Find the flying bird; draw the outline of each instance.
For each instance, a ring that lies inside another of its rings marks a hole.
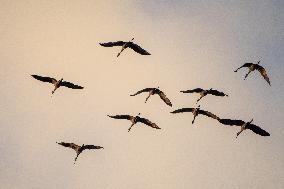
[[[108,117],[116,119],[123,119],[130,120],[132,124],[131,125],[128,130],[128,133],[134,125],[139,122],[147,125],[153,128],[158,129],[162,129],[160,128],[156,125],[156,124],[145,118],[139,117],[140,113],[136,116],[126,115],[116,115],[114,116],[108,115]]]
[[[200,105],[196,108],[184,108],[178,109],[170,113],[176,114],[174,113],[180,113],[189,112],[193,113],[194,118],[193,119],[192,124],[193,124],[196,118],[199,114],[202,114],[217,120],[219,119],[219,117],[208,111],[205,111],[200,109]]]
[[[246,75],[245,74],[244,81],[252,71],[256,70],[260,72],[260,73],[263,77],[268,83],[270,85],[271,85],[270,81],[265,69],[261,66],[259,65],[260,61],[259,60],[257,64],[251,63],[246,63],[234,71],[235,72],[236,72],[240,69],[244,67],[246,67],[250,70],[249,71]]]
[[[159,91],[159,87],[157,88],[146,88],[139,91],[134,94],[130,95],[131,96],[135,96],[139,94],[144,92],[148,92],[149,94],[145,101],[145,104],[150,97],[152,95],[158,94],[163,101],[169,106],[172,106],[172,103],[171,102],[164,93],[164,91],[163,93],[160,89]]]
[[[71,143],[59,142],[61,143],[56,142],[56,143],[65,147],[67,147],[71,148],[75,150],[77,155],[76,156],[74,161],[74,165],[78,157],[84,150],[89,149],[87,150],[97,149],[101,149],[104,147],[92,145],[85,145],[83,144],[82,146],[76,145],[78,144]]]
[[[252,121],[246,122],[242,120],[238,120],[224,119],[219,119],[218,121],[223,124],[226,125],[235,126],[233,125],[237,126],[241,126],[241,130],[237,133],[236,139],[244,130],[249,129],[255,133],[262,136],[270,136],[270,134],[266,131],[261,128],[260,127],[253,124],[252,123],[253,119],[250,120]]]
[[[228,95],[224,93],[217,90],[212,89],[212,88],[208,90],[203,89],[199,88],[194,88],[196,89],[181,91],[179,92],[186,93],[198,93],[200,94],[200,98],[198,99],[196,103],[198,103],[201,99],[209,94],[216,96],[228,96]]]
[[[123,51],[127,48],[129,47],[130,48],[136,52],[142,55],[151,55],[151,54],[138,45],[132,42],[134,39],[133,37],[132,40],[127,42],[121,41],[112,42],[102,43],[98,43],[102,46],[105,47],[122,46],[121,50],[117,55],[118,58],[119,56],[122,52]]]
[[[62,86],[74,89],[83,89],[84,87],[77,85],[74,84],[66,81],[63,81],[63,78],[59,80],[56,80],[55,78],[39,76],[40,75],[30,75],[34,78],[40,81],[45,82],[52,83],[54,86],[54,90],[52,92],[53,95],[54,93],[58,88]]]

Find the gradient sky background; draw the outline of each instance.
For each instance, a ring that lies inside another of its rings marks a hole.
[[[284,97],[283,79],[284,71],[284,0],[234,1],[72,1],[0,0],[0,75],[1,116],[0,123],[0,178],[1,188],[39,188],[43,189],[58,188],[90,188],[181,189],[195,188],[230,189],[248,188],[253,189],[271,188],[276,189],[284,188],[284,129],[283,125]],[[255,124],[270,132],[271,137],[262,137],[249,131],[243,132],[236,141],[235,136],[240,127],[224,127],[215,120],[200,116],[196,120],[195,126],[191,124],[192,114],[172,115],[168,113],[177,108],[194,106],[198,95],[182,94],[178,91],[197,87],[208,88],[213,87],[229,94],[229,98],[223,98],[208,96],[201,101],[201,108],[212,112],[223,118],[250,120],[253,117]],[[120,57],[116,58],[119,48],[103,48],[97,43],[120,40],[129,40],[133,38],[153,55],[141,56],[128,49]],[[51,99],[52,86],[32,79],[29,74],[36,74],[65,79],[84,86],[85,90],[73,90],[61,87]],[[130,114],[135,115],[139,113],[161,126],[162,130],[156,130],[140,125],[134,126],[130,133],[126,132],[131,122],[109,119],[106,114]],[[267,70],[272,86],[269,86],[259,73],[252,73],[247,80],[242,81],[247,69],[234,74],[233,70],[245,63],[259,60]],[[55,141],[63,141],[81,144],[92,144],[104,146],[105,150],[89,151],[81,154],[76,165],[72,165],[75,155],[74,151],[58,146]],[[168,107],[156,96],[150,97],[148,104],[143,103],[147,94],[132,97],[128,95],[144,88],[157,86],[161,88],[172,101],[173,108]]]

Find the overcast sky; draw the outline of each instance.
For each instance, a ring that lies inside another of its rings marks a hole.
[[[283,125],[284,97],[283,77],[284,73],[284,4],[283,0],[233,1],[120,1],[94,1],[52,0],[46,1],[24,0],[0,0],[0,93],[1,99],[0,112],[0,178],[1,188],[35,188],[46,189],[55,188],[150,189],[186,189],[191,188],[232,189],[247,188],[254,189],[284,189],[284,129]],[[222,118],[249,120],[254,118],[254,123],[271,133],[271,137],[261,137],[248,130],[235,139],[236,134],[241,128],[224,126],[215,120],[202,116],[197,117],[195,124],[191,124],[193,116],[189,113],[173,115],[168,112],[179,108],[196,106],[197,94],[183,94],[178,91],[197,87],[217,89],[229,94],[228,98],[209,96],[203,99],[200,103],[202,109],[210,111]],[[142,56],[127,48],[118,59],[119,47],[107,48],[101,47],[98,43],[119,40],[129,41],[134,36],[134,41],[150,52],[152,56]],[[61,78],[86,87],[82,90],[59,88],[51,99],[51,92],[54,86],[34,80],[30,74]],[[163,129],[156,130],[137,123],[128,134],[129,121],[109,119],[107,115],[124,114],[137,115],[138,113],[154,122]],[[245,82],[243,78],[247,71],[232,72],[245,62],[255,62],[260,60],[271,80],[271,88],[258,72],[251,73]],[[103,150],[89,151],[82,153],[74,166],[75,151],[56,145],[57,141],[73,142],[79,144],[92,144],[104,146]],[[133,97],[128,96],[142,88],[159,86],[173,102],[172,108],[163,103],[158,96],[152,96],[145,105],[146,93]]]

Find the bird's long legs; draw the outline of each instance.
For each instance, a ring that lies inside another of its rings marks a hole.
[[[119,57],[121,53],[122,53],[125,48],[120,49],[122,50],[117,54],[117,57]]]
[[[195,120],[197,116],[198,115],[194,115],[194,117],[192,121],[192,123],[193,125]]]
[[[59,88],[55,86],[54,91],[53,89],[52,94],[53,96],[54,92]]]
[[[197,100],[196,104],[202,99],[205,95],[203,95]]]
[[[251,72],[251,70],[249,70],[249,72],[245,75],[244,80],[246,79]]]
[[[241,131],[237,132],[237,134],[236,139],[245,129],[243,125],[241,128]]]
[[[238,132],[237,133],[236,139],[240,134],[241,134],[243,130],[242,130]]]
[[[151,94],[149,94],[145,101],[145,104],[149,98],[150,98]]]
[[[75,157],[74,164],[75,164],[77,159],[80,154],[81,153],[77,153],[77,156]]]
[[[134,123],[129,127],[128,131],[129,133],[132,127],[133,127],[135,123]]]

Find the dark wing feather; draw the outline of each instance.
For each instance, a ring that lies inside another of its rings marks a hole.
[[[191,111],[195,108],[180,108],[182,109],[178,109],[174,111],[170,112],[171,113],[180,113],[189,112],[193,112]]]
[[[66,81],[62,81],[60,84],[60,86],[63,86],[74,89],[83,89],[84,87],[71,83]]]
[[[204,91],[204,90],[200,88],[198,88],[191,90],[181,91],[179,92],[186,93],[199,93],[203,91]]]
[[[220,118],[212,113],[208,111],[200,110],[199,109],[198,113],[205,115],[214,119],[215,119],[219,120]]]
[[[73,148],[72,149],[76,150],[81,147],[73,143],[69,143],[61,142],[57,144],[64,146],[65,147]]]
[[[247,124],[247,129],[249,129],[253,131],[253,132],[262,136],[270,136],[270,134],[266,131],[261,128],[260,127],[253,124],[249,124],[248,126]]]
[[[167,105],[172,107],[172,103],[171,102],[162,91],[159,90],[158,94],[160,97]]]
[[[31,75],[32,77],[40,81],[45,82],[53,83],[57,82],[57,80],[53,78],[49,77],[45,77],[37,75]]]
[[[125,119],[129,120],[133,118],[133,116],[127,115],[119,115],[111,116],[109,115],[107,116],[115,119]]]
[[[160,128],[159,128],[156,124],[145,118],[140,118],[142,117],[137,116],[137,122],[140,122],[145,124],[153,128],[158,129],[162,129]]]
[[[92,145],[84,145],[83,147],[82,145],[82,150],[84,150],[89,149],[87,150],[96,149],[100,149],[104,147]]]
[[[146,92],[150,92],[150,91],[154,89],[152,88],[146,88],[144,89],[143,89],[139,91],[134,94],[130,95],[131,96],[135,96],[141,93]]]
[[[132,42],[130,42],[127,46],[134,50],[136,52],[142,55],[152,55],[144,49],[142,48],[138,45]]]
[[[241,120],[237,120],[227,119],[219,119],[218,121],[221,123],[225,125],[236,126],[242,126],[245,122]]]
[[[270,81],[265,69],[261,66],[260,65],[256,65],[256,68],[267,82],[268,82],[269,86],[270,84],[271,86]]]
[[[123,46],[126,42],[121,41],[115,41],[117,42],[112,42],[102,43],[98,43],[102,46],[107,47],[119,46]]]
[[[211,94],[217,96],[229,96],[224,93],[216,90],[210,90],[209,89],[208,94]]]

